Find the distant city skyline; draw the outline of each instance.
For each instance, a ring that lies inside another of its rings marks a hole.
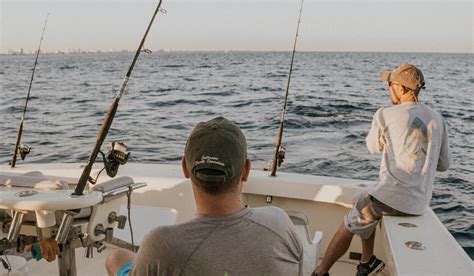
[[[474,5],[472,1],[401,1],[330,1],[306,0],[303,9],[298,47],[299,51],[429,52],[474,53],[473,24]],[[158,0],[103,0],[99,2],[88,0],[53,0],[45,1],[1,0],[0,53],[6,54],[18,51],[22,48],[25,53],[36,52],[46,14],[50,13],[42,50],[52,53],[65,52],[69,49],[81,49],[85,51],[134,51],[157,4]],[[167,14],[159,14],[148,37],[146,47],[155,50],[214,51],[291,51],[300,1],[230,0],[178,0],[164,1],[162,7],[167,10]]]

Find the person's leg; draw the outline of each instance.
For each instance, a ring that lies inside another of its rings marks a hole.
[[[371,205],[370,195],[366,191],[362,191],[354,196],[354,207],[344,216],[344,223],[339,228],[330,243],[321,264],[317,267],[316,272],[320,275],[329,271],[329,270],[340,257],[345,254],[349,247],[355,233],[362,238],[368,241],[367,255],[370,251],[371,247],[373,252],[374,231],[380,217],[373,214],[373,209]],[[367,257],[370,259],[371,256]]]
[[[322,275],[327,272],[340,257],[345,254],[349,247],[352,240],[354,234],[346,229],[345,225],[341,223],[341,225],[329,244],[321,264],[317,267],[316,271],[318,275]]]
[[[375,231],[376,233],[375,228],[373,232],[371,235],[368,239],[365,239],[361,238],[362,248],[362,253],[361,262],[364,263],[369,261],[373,254],[374,249]]]
[[[133,252],[123,249],[118,249],[114,251],[107,257],[106,262],[106,268],[109,276],[115,276],[118,270],[128,263],[128,262],[133,261],[135,255]]]

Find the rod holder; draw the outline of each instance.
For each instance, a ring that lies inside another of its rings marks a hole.
[[[13,219],[10,225],[7,237],[8,241],[11,242],[15,241],[18,237],[21,227],[25,213],[18,211],[14,211]]]
[[[86,258],[92,259],[93,257],[93,247],[94,249],[93,245],[88,245],[86,248]]]
[[[68,237],[69,231],[72,225],[74,218],[76,214],[75,212],[67,211],[65,211],[55,239],[58,244],[62,244],[65,243]]]

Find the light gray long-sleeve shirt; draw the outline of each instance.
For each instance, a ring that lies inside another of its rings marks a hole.
[[[404,103],[388,108],[381,108],[375,113],[369,133],[366,139],[367,146],[370,152],[374,154],[383,153],[379,175],[379,183],[369,191],[376,199],[393,208],[404,213],[418,215],[428,206],[432,196],[433,186],[436,170],[441,171],[447,170],[450,164],[451,156],[447,128],[443,118],[438,112],[421,103]]]

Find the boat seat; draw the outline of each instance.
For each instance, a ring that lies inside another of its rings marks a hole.
[[[159,226],[168,225],[172,225],[176,223],[177,213],[177,209],[145,206],[132,205],[130,210],[132,226],[134,235],[134,241],[136,245],[140,245],[145,235],[153,229]],[[126,242],[131,243],[130,230],[128,220],[124,229],[118,229],[114,230],[114,237]],[[120,215],[127,215],[127,206],[123,203],[120,207]]]
[[[316,231],[313,237],[311,237],[309,227],[309,221],[307,217],[304,213],[296,211],[287,211],[287,213],[296,228],[297,233],[299,236],[303,244],[303,263],[303,275],[311,275],[315,268],[318,263],[320,254],[320,247],[322,236],[322,232]]]
[[[23,174],[9,173],[0,173],[0,184],[9,187],[18,187],[48,190],[63,189],[69,189],[67,182],[58,178],[46,177],[39,171],[32,171]]]

